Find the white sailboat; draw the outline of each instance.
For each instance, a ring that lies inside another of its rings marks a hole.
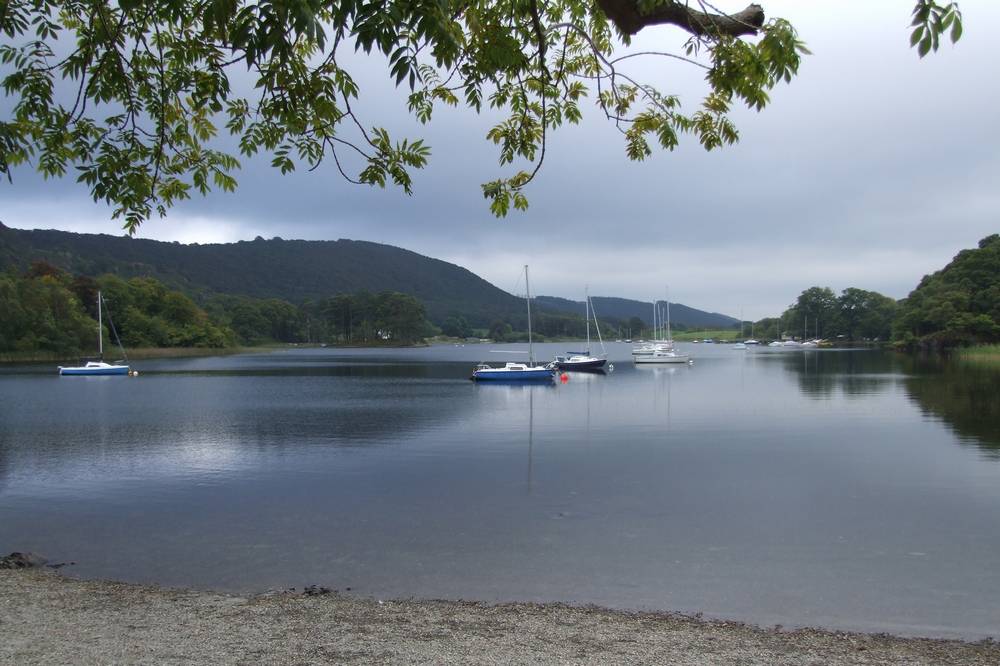
[[[104,362],[103,357],[103,316],[102,312],[103,297],[99,290],[97,297],[98,315],[98,344],[99,356],[98,360],[90,360],[80,366],[59,366],[59,374],[69,376],[119,375],[131,375],[129,365],[118,362],[111,364]],[[124,349],[122,348],[122,355],[124,356]]]
[[[486,363],[480,363],[473,371],[471,379],[478,381],[551,381],[554,377],[556,370],[552,363],[541,366],[535,366],[533,356],[531,319],[530,296],[530,290],[527,264],[524,268],[528,324],[528,363],[508,362],[502,367],[493,367]]]
[[[741,306],[740,313],[740,330],[739,341],[730,348],[737,350],[747,350],[747,343],[743,341],[744,326],[743,313]]]
[[[658,351],[664,352],[673,350],[673,341],[667,336],[663,337],[664,334],[661,332],[663,317],[659,313],[658,302],[653,301],[653,339],[642,344],[638,347],[633,348],[631,353],[634,357],[651,355]]]
[[[691,362],[690,354],[679,354],[674,350],[670,326],[670,302],[668,297],[666,301],[666,338],[665,342],[667,349],[656,349],[649,354],[635,355],[633,358],[634,363],[639,364],[685,363]]]

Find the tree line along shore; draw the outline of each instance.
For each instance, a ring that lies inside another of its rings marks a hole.
[[[489,325],[475,327],[459,312],[432,323],[424,304],[414,296],[394,291],[343,293],[296,304],[280,299],[197,291],[193,295],[171,288],[155,278],[74,275],[42,260],[21,272],[9,267],[0,277],[0,361],[64,359],[95,350],[98,290],[109,304],[104,340],[118,341],[129,350],[142,349],[145,356],[182,355],[184,350],[233,350],[270,344],[319,344],[365,346],[408,346],[442,335],[449,339],[486,338],[500,343],[526,340],[523,321],[517,316],[495,317]],[[836,295],[827,287],[809,287],[781,315],[736,325],[725,337],[734,338],[739,330],[760,339],[815,338],[845,343],[875,342],[912,350],[976,347],[964,357],[977,361],[995,361],[1000,340],[1000,234],[980,240],[978,248],[963,250],[943,269],[925,277],[907,298],[898,301],[873,291],[851,287]],[[539,311],[533,323],[536,340],[583,338],[588,323],[581,313]],[[600,320],[604,337],[650,337],[654,331],[641,317]],[[678,325],[679,338],[685,337],[685,326]],[[154,349],[177,349],[158,353]]]

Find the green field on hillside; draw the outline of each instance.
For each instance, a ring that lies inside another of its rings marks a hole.
[[[676,341],[688,341],[710,339],[718,341],[731,342],[735,342],[739,337],[739,331],[731,329],[709,329],[707,330],[686,331],[674,333],[672,336]]]

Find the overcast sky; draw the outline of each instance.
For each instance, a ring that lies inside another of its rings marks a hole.
[[[592,107],[579,127],[562,128],[551,137],[545,167],[529,190],[530,210],[497,221],[489,211],[478,184],[511,172],[497,165],[497,151],[483,139],[491,121],[468,112],[440,110],[430,126],[420,126],[405,114],[405,96],[392,88],[375,59],[357,64],[366,118],[401,136],[426,137],[433,150],[430,166],[416,174],[414,196],[344,183],[332,165],[282,176],[263,160],[244,163],[237,193],[198,197],[143,225],[140,237],[187,242],[229,242],[256,236],[313,239],[348,238],[386,243],[459,264],[507,291],[515,290],[523,264],[531,264],[532,292],[581,300],[587,283],[591,294],[648,300],[665,297],[697,308],[755,319],[777,314],[809,286],[860,287],[903,298],[921,279],[985,236],[1000,231],[1000,91],[992,29],[1000,20],[1000,2],[962,0],[965,37],[922,60],[908,47],[910,0],[761,0],[767,14],[790,19],[811,50],[793,84],[779,86],[765,111],[737,113],[741,142],[707,154],[691,138],[675,153],[658,152],[644,163],[628,162],[620,134]],[[0,220],[9,226],[120,234],[120,223],[71,180],[43,182],[24,168],[0,188]],[[681,97],[686,109],[693,110],[706,89],[697,69],[656,59],[631,70]],[[633,49],[677,50],[684,37],[675,29],[662,27],[644,30]],[[746,3],[718,0],[721,9],[738,10]]]

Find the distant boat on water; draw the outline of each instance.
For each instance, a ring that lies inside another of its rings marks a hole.
[[[607,362],[607,353],[601,336],[596,314],[593,310],[589,295],[589,288],[585,292],[587,346],[585,351],[579,352],[569,352],[565,355],[556,357],[554,363],[559,369],[566,370],[598,371],[603,369]],[[592,313],[603,353],[598,357],[592,356],[590,348],[590,318]]]
[[[471,379],[478,381],[550,381],[555,377],[556,367],[552,364],[547,364],[543,366],[534,365],[532,342],[530,291],[527,264],[524,268],[527,309],[528,315],[528,363],[508,362],[502,367],[494,367],[484,362],[477,365],[472,374]]]
[[[635,364],[650,364],[673,363],[689,363],[691,360],[689,354],[680,354],[671,350],[669,351],[655,351],[651,354],[636,356],[633,360]]]
[[[666,322],[665,327],[666,339],[661,346],[657,346],[647,353],[637,354],[633,352],[633,363],[640,364],[681,363],[690,363],[690,355],[686,354],[677,353],[674,349],[670,326],[670,303],[669,298],[666,301]]]
[[[747,350],[747,342],[743,342],[744,329],[743,331],[744,324],[742,306],[740,312],[740,326],[739,341],[730,348],[737,350]]]
[[[102,306],[104,300],[100,291],[98,291],[97,299],[98,313],[98,350],[99,356],[97,360],[88,360],[81,366],[59,366],[59,375],[76,376],[115,375],[131,375],[130,368],[126,361],[123,365],[121,361],[112,364],[106,363],[103,359],[103,311]],[[124,358],[125,354],[119,339],[118,343]],[[117,335],[112,324],[112,329],[117,340]]]
[[[659,305],[657,301],[653,302],[653,335],[651,341],[638,340],[640,346],[632,348],[632,357],[647,356],[653,355],[656,351],[671,351],[673,348],[673,341],[662,332],[663,322],[662,313],[659,312]]]

